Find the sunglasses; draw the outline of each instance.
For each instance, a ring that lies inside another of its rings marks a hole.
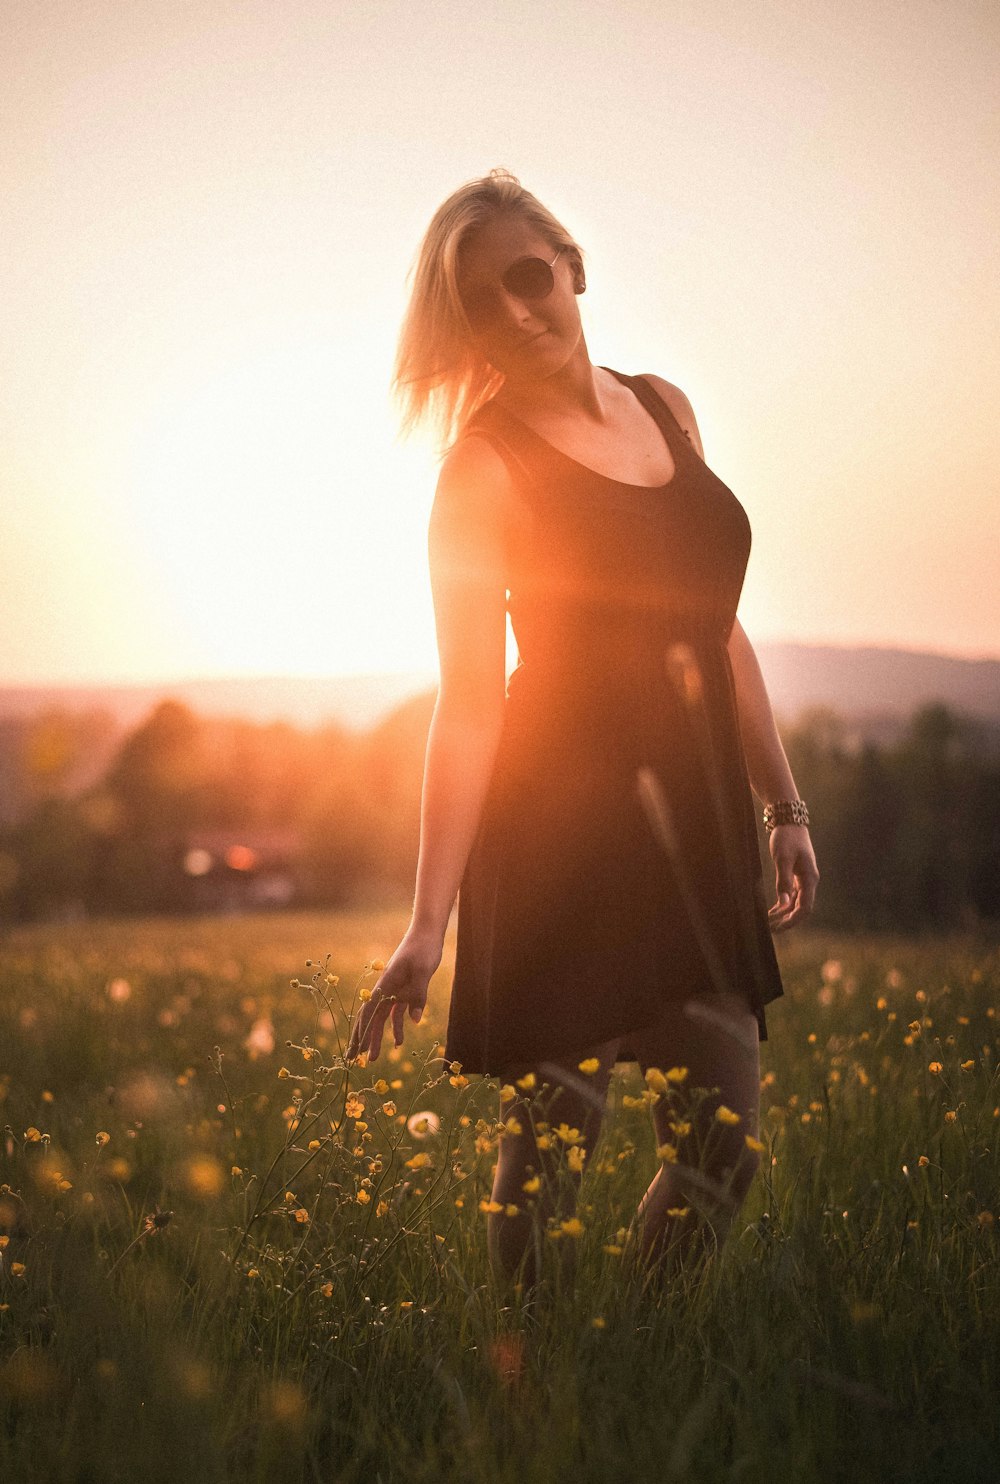
[[[514,260],[500,277],[500,284],[507,293],[518,299],[539,301],[548,297],[554,286],[553,266],[565,248],[560,248],[550,262],[536,256],[527,256]],[[495,291],[483,286],[462,297],[463,308],[470,323],[476,327],[491,323],[497,309],[497,297]]]

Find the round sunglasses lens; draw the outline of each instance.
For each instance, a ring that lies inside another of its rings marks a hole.
[[[552,290],[554,283],[554,276],[550,265],[539,257],[529,257],[517,261],[509,266],[501,280],[505,288],[516,297],[540,299],[546,297]]]

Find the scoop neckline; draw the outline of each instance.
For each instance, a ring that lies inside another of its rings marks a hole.
[[[666,483],[653,485],[632,484],[615,478],[584,464],[551,442],[509,409],[494,401],[494,405],[506,416],[514,420],[531,435],[564,460],[591,476],[626,489],[653,493],[662,492],[672,487],[679,473],[679,462],[674,448],[665,428],[650,410],[628,379],[611,368],[601,366],[630,390],[637,401],[659,430],[673,461],[674,467],[672,476]]]

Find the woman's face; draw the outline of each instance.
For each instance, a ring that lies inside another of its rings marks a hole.
[[[475,322],[472,336],[475,346],[488,362],[509,381],[519,382],[550,376],[563,367],[581,344],[582,332],[574,282],[582,267],[578,255],[571,249],[563,249],[556,258],[556,250],[540,232],[519,215],[503,215],[469,235],[460,249],[457,273],[459,291]],[[531,256],[552,264],[554,287],[544,299],[519,298],[502,286],[501,275],[518,259]]]

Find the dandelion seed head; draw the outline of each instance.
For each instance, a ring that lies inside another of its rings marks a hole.
[[[437,1114],[430,1110],[421,1110],[410,1115],[406,1124],[407,1130],[414,1138],[421,1139],[429,1138],[437,1134],[440,1129],[440,1120]]]

